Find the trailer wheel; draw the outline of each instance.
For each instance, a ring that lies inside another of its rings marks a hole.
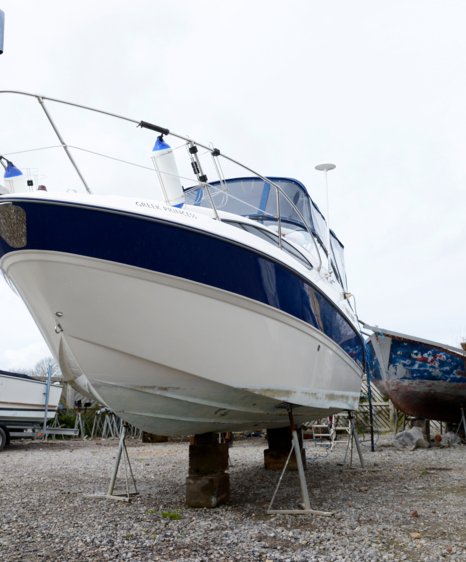
[[[8,435],[7,430],[3,429],[5,428],[0,427],[0,451],[2,451],[7,443],[8,443]]]

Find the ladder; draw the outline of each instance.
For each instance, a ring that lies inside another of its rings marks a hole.
[[[320,420],[310,425],[313,441],[316,446],[325,446],[331,450],[338,444],[343,444],[347,445],[351,435],[351,424],[348,415],[345,413],[340,413],[330,417],[325,420]]]

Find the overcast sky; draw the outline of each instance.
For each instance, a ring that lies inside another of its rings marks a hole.
[[[151,121],[215,146],[266,175],[286,175],[302,180],[322,210],[326,210],[323,178],[313,167],[320,162],[334,162],[338,167],[329,174],[331,226],[345,245],[349,287],[355,296],[359,317],[370,324],[457,346],[466,336],[466,3],[462,1],[404,0],[376,1],[176,0],[67,0],[0,0],[6,19],[4,54],[0,56],[0,89],[23,90],[93,106],[137,119]],[[0,280],[0,369],[28,368],[49,353],[21,300]],[[21,100],[17,110],[10,96],[1,96],[0,154],[35,146],[44,121],[35,101]],[[137,149],[147,144],[147,154],[140,154],[140,162],[150,165],[148,158],[154,139],[146,134]],[[86,129],[78,126],[77,136],[84,145]],[[14,160],[28,166],[24,154]],[[37,117],[28,117],[32,106]]]

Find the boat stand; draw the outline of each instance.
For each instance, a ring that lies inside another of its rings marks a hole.
[[[466,419],[463,405],[462,404],[460,408],[461,412],[461,419],[457,429],[456,434],[459,435],[462,428],[464,433],[466,436]],[[461,439],[464,441],[462,437]]]
[[[76,413],[74,431],[75,429],[76,435],[79,435],[84,440],[86,436],[85,431],[83,420],[81,414],[82,413],[78,410]]]
[[[354,445],[355,443],[360,462],[361,468],[364,468],[364,462],[361,449],[353,414],[353,411],[348,411],[349,428],[350,438],[349,438],[345,455],[343,462],[344,465],[349,451],[349,467],[352,468],[353,453]]]
[[[268,514],[305,515],[310,514],[324,516],[331,516],[335,513],[331,512],[320,511],[311,509],[307,485],[299,441],[298,437],[297,428],[294,422],[291,406],[287,405],[288,412],[292,437],[292,445],[286,461],[281,473],[276,487],[267,511]],[[295,454],[299,477],[302,502],[301,504],[302,508],[294,510],[277,510],[271,508],[277,494],[285,472],[288,466],[293,451]]]
[[[109,486],[108,490],[106,494],[94,494],[86,497],[100,498],[130,502],[131,497],[139,494],[133,472],[131,466],[125,442],[126,435],[128,424],[123,421],[120,433],[119,445],[116,458],[114,469]],[[118,494],[114,492],[117,477],[122,457],[123,455],[123,459],[125,468],[125,482],[126,492]],[[130,484],[133,489],[134,490],[130,491]]]
[[[73,437],[77,437],[79,433],[79,430],[75,428],[62,428],[59,422],[58,414],[56,414],[51,425],[49,426],[46,425],[43,431],[43,440],[47,441],[49,436],[54,439],[59,436],[60,436],[63,440],[65,436]]]

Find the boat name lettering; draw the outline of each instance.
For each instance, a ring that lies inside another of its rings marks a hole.
[[[152,202],[136,201],[136,206],[146,208],[162,211],[164,211],[175,214],[180,215],[193,219],[197,219],[197,215],[189,211],[179,208],[168,206],[157,204],[159,203]]]

